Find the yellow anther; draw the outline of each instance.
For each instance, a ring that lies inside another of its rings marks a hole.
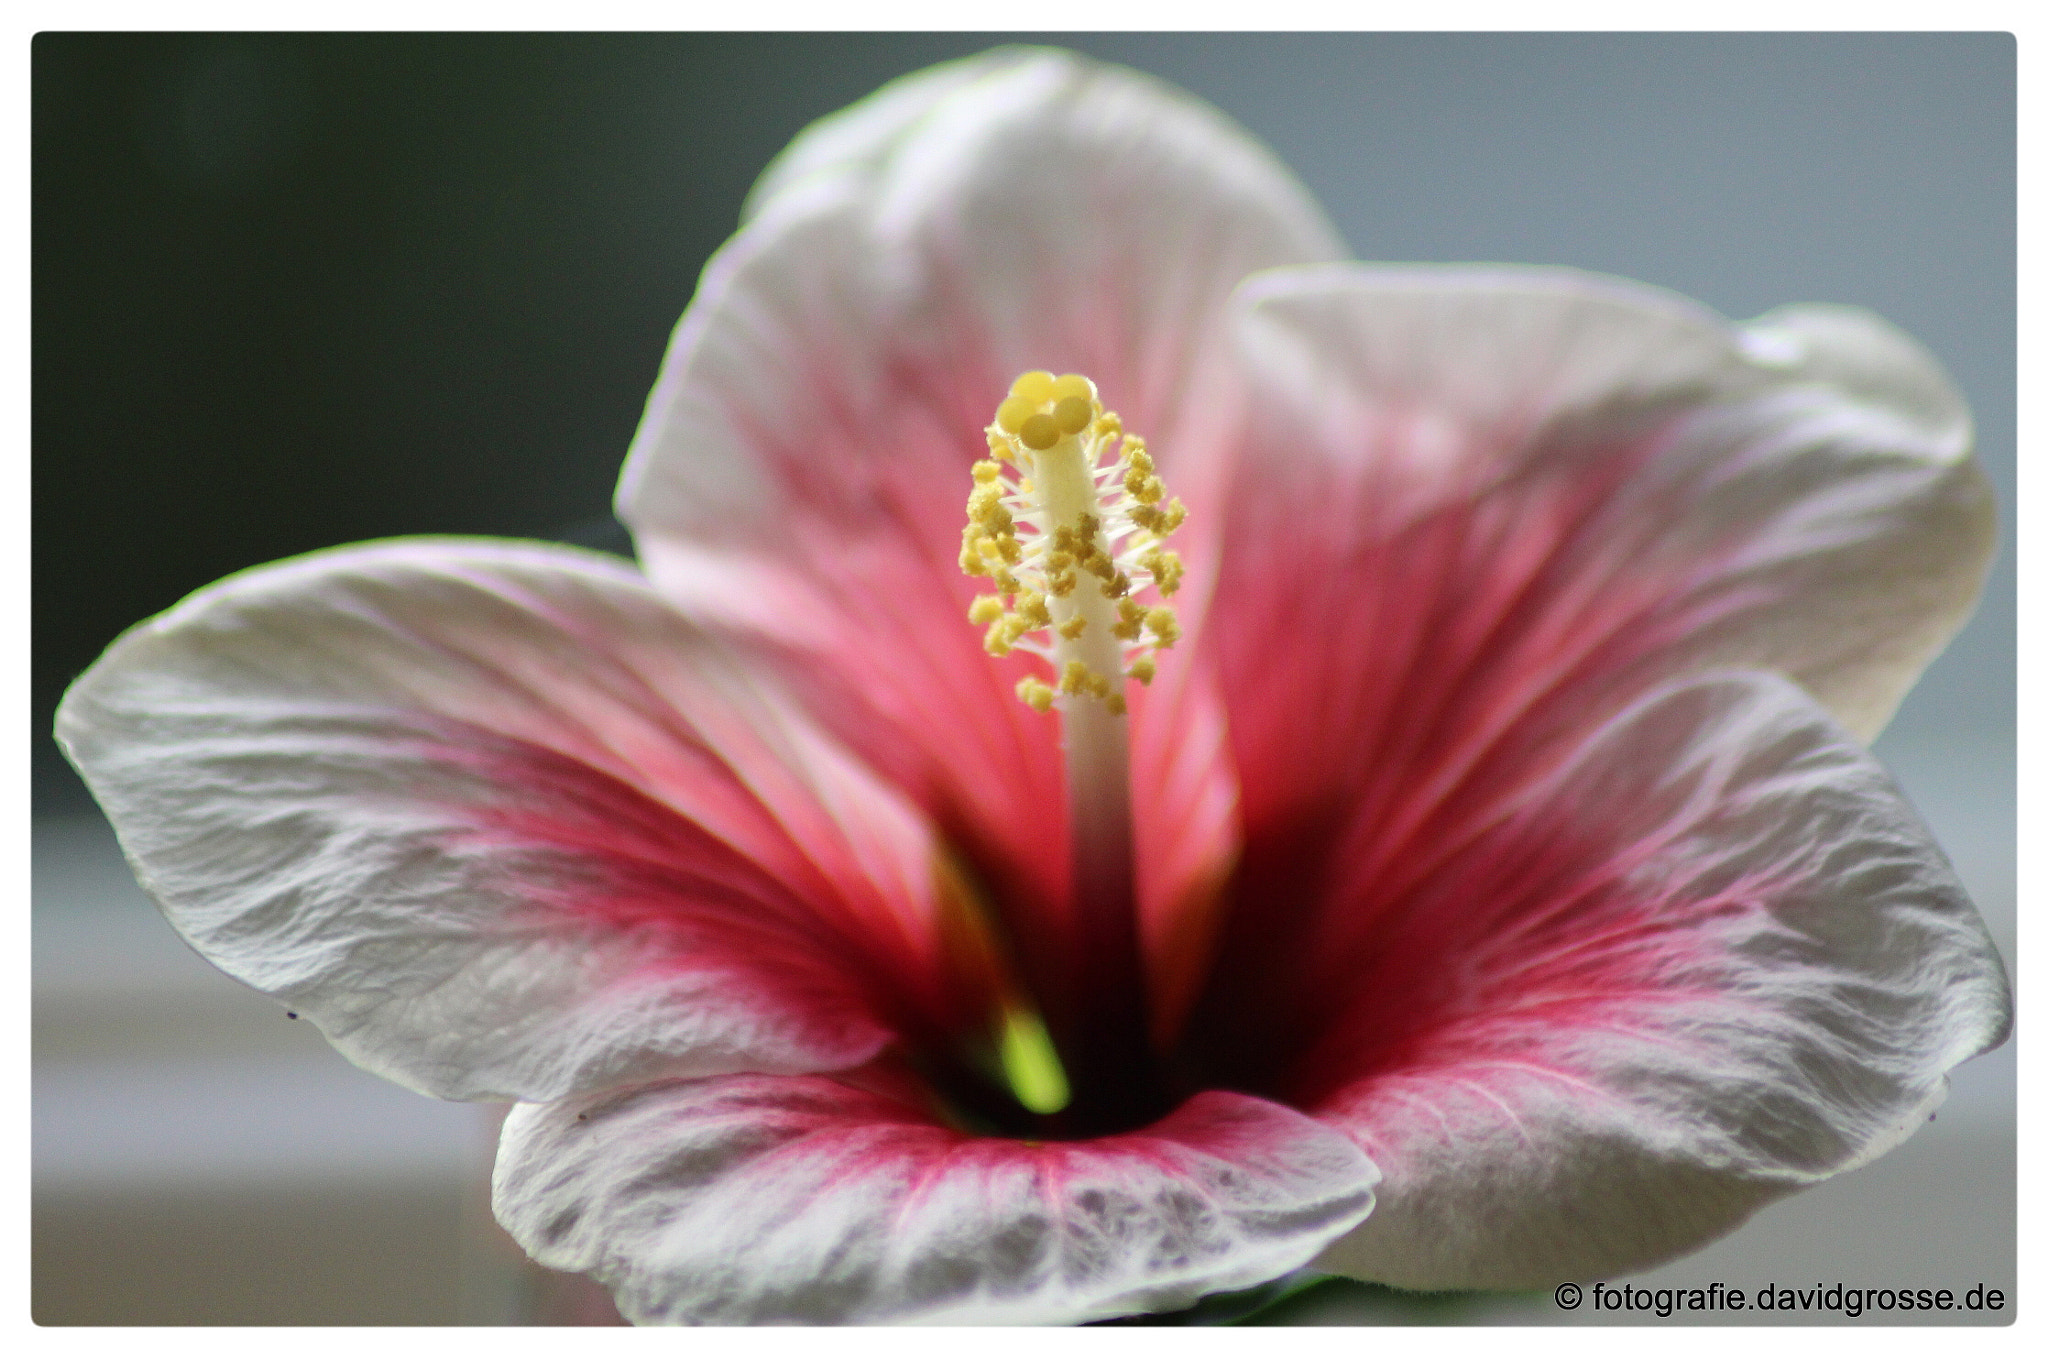
[[[1087,622],[1085,616],[1077,615],[1060,625],[1057,629],[1061,637],[1069,641],[1077,640],[1086,630]]]
[[[1000,597],[993,595],[980,595],[975,598],[968,613],[969,622],[979,625],[991,623],[1003,615],[1006,610]]]
[[[989,484],[997,482],[1001,471],[1000,462],[993,460],[976,461],[972,468],[973,479],[978,484]]]
[[[1066,664],[1060,677],[1058,692],[1068,695],[1078,695],[1090,691],[1094,677],[1086,665],[1078,660],[1070,660]]]
[[[1128,671],[1128,676],[1139,683],[1148,685],[1156,675],[1156,663],[1148,656],[1133,661]]]
[[[1096,420],[1094,430],[1098,437],[1105,439],[1112,439],[1122,432],[1122,423],[1119,416],[1114,412],[1103,412]]]
[[[997,590],[1005,596],[1013,596],[1018,593],[1021,587],[1017,579],[1008,569],[998,566],[989,573]]]
[[[984,644],[989,653],[1000,657],[1008,654],[1025,632],[1031,630],[1031,623],[1014,612],[1001,617],[991,624],[985,636]]]
[[[971,576],[987,576],[991,569],[985,564],[981,548],[987,536],[978,524],[969,523],[964,529],[960,559],[960,565],[963,572]]]
[[[994,423],[1002,431],[1014,435],[1018,433],[1026,419],[1037,412],[1038,403],[1024,397],[1014,395],[1001,402],[996,413]]]
[[[1036,677],[1026,677],[1018,682],[1015,690],[1018,698],[1038,712],[1044,713],[1049,710],[1056,695],[1053,688]]]
[[[1064,598],[1071,595],[1079,582],[1071,570],[1049,575],[1047,581],[1047,591],[1052,597]]]
[[[1131,582],[1127,574],[1121,570],[1117,570],[1103,586],[1104,594],[1113,599],[1121,599],[1127,596],[1131,589]]]
[[[1142,439],[1134,436],[1125,441],[1123,452],[1130,468],[1134,471],[1149,475],[1155,470],[1155,465],[1148,452]]]
[[[1057,401],[1052,412],[1052,417],[1061,433],[1065,435],[1079,434],[1090,425],[1093,417],[1093,405],[1086,397],[1068,396]]]
[[[1112,715],[1119,716],[1127,715],[1127,704],[1123,695],[1119,693],[1109,693],[1105,699],[1105,706]]]
[[[1012,382],[1010,396],[1030,401],[1035,408],[1053,399],[1054,377],[1051,373],[1041,370],[1033,370],[1022,374]]]
[[[1018,432],[1019,439],[1032,451],[1042,451],[1052,448],[1061,438],[1061,429],[1053,416],[1037,412],[1024,420]]]
[[[1119,619],[1111,628],[1112,634],[1120,640],[1134,642],[1140,638],[1146,613],[1145,607],[1126,596],[1117,601]]]
[[[1153,576],[1153,582],[1164,596],[1170,597],[1176,592],[1184,574],[1184,567],[1177,554],[1172,551],[1155,548],[1146,552],[1139,557],[1139,564]]]
[[[967,505],[968,515],[976,522],[988,526],[995,522],[1009,522],[1008,511],[1001,505],[1002,489],[998,484],[984,483],[977,485],[970,495]]]
[[[1176,616],[1171,608],[1160,606],[1147,610],[1145,622],[1147,630],[1151,632],[1160,648],[1170,648],[1182,635]]]
[[[1018,621],[1024,625],[1019,631],[1051,626],[1051,619],[1044,594],[1028,590],[1018,600],[1016,614]]]
[[[1165,512],[1163,525],[1158,531],[1161,537],[1176,531],[1185,521],[1187,514],[1186,507],[1177,496],[1170,502]]]

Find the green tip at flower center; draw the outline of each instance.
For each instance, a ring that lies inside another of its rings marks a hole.
[[[1044,1115],[1060,1112],[1069,1104],[1071,1096],[1066,1074],[1046,1028],[1035,1014],[1013,1009],[1006,1012],[1000,1046],[1000,1057],[1004,1075],[1017,1101],[1030,1112]]]

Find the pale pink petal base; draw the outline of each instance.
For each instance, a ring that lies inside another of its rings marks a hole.
[[[1361,938],[1322,937],[1317,954],[1349,960],[1356,999],[1303,1065],[1330,1088],[1304,1105],[1352,1134],[1385,1174],[1376,1215],[1324,1255],[1320,1266],[1409,1288],[1520,1288],[1639,1269],[1706,1243],[1776,1196],[1874,1159],[1920,1127],[1945,1095],[1949,1069],[2004,1040],[2011,1024],[2006,979],[1981,922],[1934,842],[1873,760],[1799,689],[1775,676],[1729,675],[1679,683],[1650,695],[1608,724],[1568,766],[1500,809],[1492,825],[1392,898],[1360,903]]]
[[[1372,1209],[1375,1169],[1347,1138],[1296,1112],[1239,1094],[1202,1093],[1153,1127],[1095,1141],[1043,1143],[977,1137],[947,1129],[908,1104],[823,1077],[728,1076],[515,1110],[506,1124],[494,1186],[498,1218],[541,1264],[595,1276],[613,1289],[623,1314],[639,1323],[1065,1323],[1188,1306],[1208,1292],[1256,1285],[1299,1266]]]

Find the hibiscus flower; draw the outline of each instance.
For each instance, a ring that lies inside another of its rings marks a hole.
[[[2004,1039],[2010,1000],[2000,962],[1940,850],[1863,747],[1971,608],[1989,556],[1992,514],[1957,394],[1912,341],[1861,311],[1799,306],[1736,326],[1666,292],[1559,270],[1358,266],[1287,172],[1212,111],[1144,78],[1058,53],[1007,51],[917,74],[809,130],[769,169],[679,327],[618,491],[642,567],[538,543],[416,539],[325,551],[226,579],[122,637],[66,697],[57,730],[169,920],[205,957],[315,1022],[352,1061],[439,1098],[512,1101],[494,1181],[498,1217],[540,1263],[597,1277],[634,1321],[1066,1321],[1166,1309],[1313,1266],[1408,1288],[1515,1288],[1634,1271],[1702,1245],[1777,1197],[1882,1155],[1928,1118],[1954,1065]]]

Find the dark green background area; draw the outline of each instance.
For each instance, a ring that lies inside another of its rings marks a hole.
[[[84,804],[46,733],[60,691],[120,630],[228,571],[333,543],[404,533],[586,534],[601,531],[615,475],[671,327],[759,169],[801,127],[903,72],[998,41],[985,35],[363,36],[42,36],[34,39],[33,434],[36,788],[39,808]],[[1324,201],[1361,258],[1569,263],[1674,287],[1737,317],[1802,299],[1867,304],[1911,330],[1949,365],[1971,399],[2010,533],[2014,459],[2014,42],[2006,35],[1088,35],[1067,43],[1151,71],[1211,99],[1268,141]],[[2013,711],[2012,574],[2006,551],[1981,616],[1900,718],[1908,733],[2009,745]]]

